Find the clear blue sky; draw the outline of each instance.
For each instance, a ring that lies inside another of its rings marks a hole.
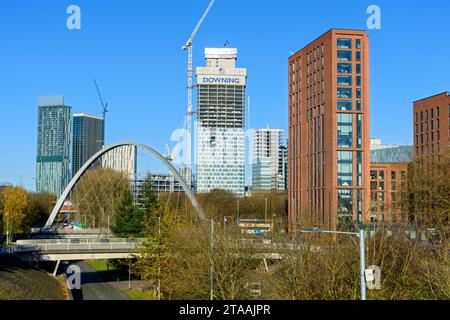
[[[101,113],[92,78],[96,78],[111,107],[107,127],[107,143],[129,140],[133,140],[150,145],[163,152],[173,130],[181,125],[186,107],[185,71],[186,53],[180,50],[210,0],[183,0],[164,1],[142,0],[71,0],[0,0],[0,182],[20,183],[21,179],[27,188],[34,188],[36,147],[37,99],[39,95],[64,94],[67,104],[73,107],[73,112]],[[289,52],[296,51],[332,27],[366,29],[367,7],[371,4],[378,4],[382,10],[382,30],[369,31],[371,42],[371,135],[391,144],[412,144],[412,101],[438,93],[450,90],[450,42],[448,18],[450,7],[449,0],[417,1],[378,1],[218,0],[195,42],[195,65],[203,64],[203,48],[223,45],[228,39],[230,46],[239,48],[238,65],[249,69],[248,92],[252,99],[252,128],[265,127],[268,121],[271,127],[287,129],[287,61]],[[82,31],[69,31],[66,27],[66,8],[72,4],[80,5],[82,12]]]

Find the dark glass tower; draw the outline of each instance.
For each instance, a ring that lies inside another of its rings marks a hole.
[[[103,132],[104,122],[103,118],[91,115],[83,114],[75,114],[73,118],[73,133],[72,156],[72,176],[74,176],[89,159],[102,148],[104,141]]]

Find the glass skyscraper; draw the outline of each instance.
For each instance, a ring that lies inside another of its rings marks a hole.
[[[245,192],[245,98],[247,70],[243,68],[236,68],[237,48],[206,48],[205,53],[207,67],[197,67],[198,99],[197,169],[197,192],[204,193],[217,189],[229,191],[239,196],[243,196]]]
[[[103,130],[104,121],[103,118],[91,115],[83,114],[75,114],[73,117],[73,131],[72,154],[72,176],[74,176],[89,159],[96,153],[101,150],[104,143]]]
[[[253,153],[252,176],[252,184],[254,190],[286,190],[286,176],[287,150],[284,141],[284,130],[274,129],[260,129],[255,132],[253,141],[254,147]]]
[[[38,130],[37,153],[36,178],[36,192],[47,192],[59,197],[68,183],[69,177],[70,144],[71,128],[71,107],[65,105],[63,96],[38,97]]]

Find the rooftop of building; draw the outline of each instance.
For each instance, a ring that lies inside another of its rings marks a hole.
[[[208,59],[237,59],[238,52],[238,48],[231,48],[226,47],[222,48],[205,48],[205,58]]]
[[[64,96],[62,95],[54,95],[52,96],[39,96],[38,99],[38,105],[43,107],[50,106],[64,106]]]
[[[414,101],[414,103],[426,100],[437,97],[443,95],[449,96],[449,91],[447,91],[437,94],[424,98]]]
[[[73,116],[74,118],[77,117],[83,117],[97,119],[99,120],[103,120],[103,118],[99,116],[89,114],[79,113],[78,114],[74,114]]]
[[[379,163],[388,164],[394,164],[411,163],[413,160],[413,146],[400,146],[396,147],[393,147],[381,149],[371,150],[371,163],[375,164]]]
[[[352,33],[364,33],[366,36],[366,30],[358,29],[354,29],[336,28],[331,28],[314,39],[304,46],[299,50],[290,56],[290,58],[294,57],[295,56],[300,52],[316,41],[329,33],[333,32]]]

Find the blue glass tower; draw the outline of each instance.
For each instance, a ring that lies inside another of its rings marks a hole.
[[[71,107],[65,105],[63,96],[38,97],[38,130],[37,153],[36,176],[36,192],[47,192],[59,197],[68,183],[69,177],[70,144],[71,124]]]

